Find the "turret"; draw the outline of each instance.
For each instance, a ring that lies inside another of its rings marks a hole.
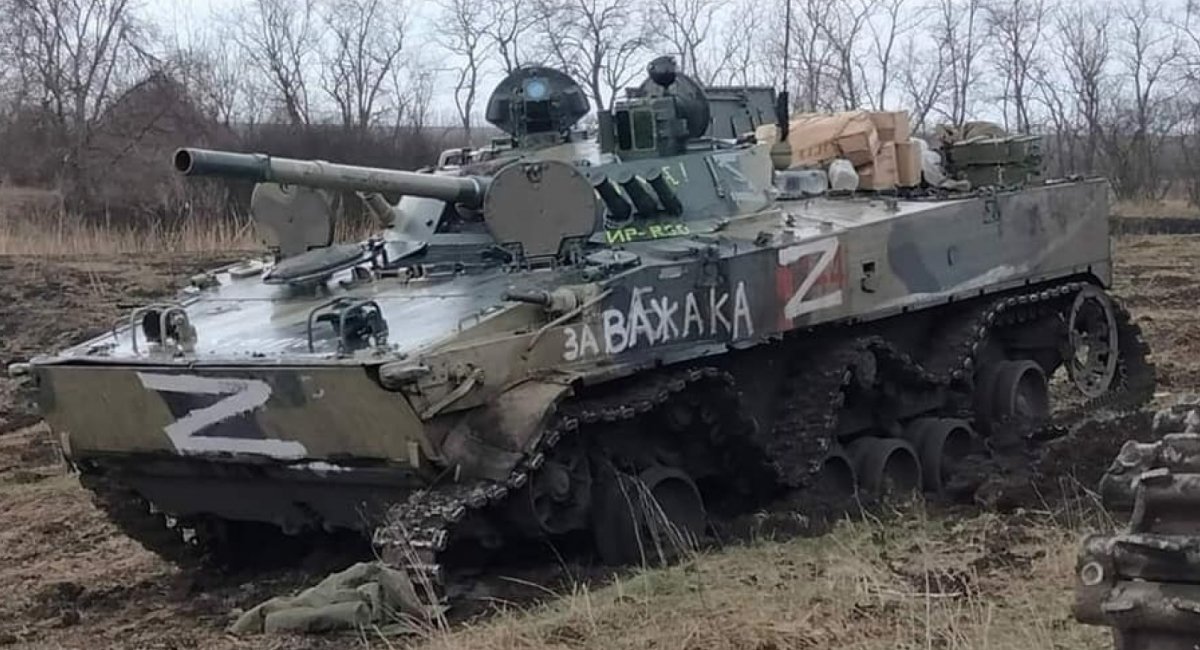
[[[771,171],[766,149],[742,141],[709,137],[712,109],[703,87],[679,71],[671,57],[661,57],[650,63],[647,80],[599,117],[599,143],[582,141],[573,128],[589,109],[583,90],[564,73],[540,66],[522,67],[506,77],[489,98],[487,119],[512,137],[509,143],[493,143],[487,162],[475,161],[470,151],[459,150],[455,164],[426,173],[200,149],[179,149],[173,167],[187,176],[221,176],[257,182],[250,204],[256,226],[278,258],[269,281],[303,281],[328,276],[329,269],[361,264],[368,251],[361,245],[333,245],[332,192],[357,192],[389,228],[384,237],[385,265],[428,249],[430,258],[478,261],[485,246],[488,259],[579,261],[583,246],[622,244],[631,239],[682,236],[691,232],[681,222],[723,219],[758,212],[771,203]],[[391,206],[382,193],[406,195],[400,206]],[[608,155],[592,156],[597,147]]]
[[[251,204],[254,220],[267,243],[281,259],[266,281],[303,282],[326,276],[330,271],[363,262],[364,250],[358,245],[332,246],[332,212],[324,190],[361,192],[376,215],[392,209],[378,194],[385,192],[435,199],[463,209],[500,244],[521,258],[532,259],[561,256],[570,242],[587,238],[596,228],[599,209],[591,183],[573,166],[559,161],[523,160],[510,163],[491,176],[433,174],[274,157],[266,155],[184,148],[174,153],[174,168],[185,176],[217,176],[257,182]],[[399,242],[409,244],[408,253],[422,242]]]
[[[570,130],[591,108],[581,86],[560,70],[539,66],[525,66],[513,71],[498,84],[489,99],[486,111],[487,121],[511,136],[518,148],[532,149],[559,144],[570,139]]]

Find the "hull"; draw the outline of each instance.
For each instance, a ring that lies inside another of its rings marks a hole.
[[[314,463],[333,468],[343,460],[359,464],[396,464],[416,469],[421,452],[433,449],[421,433],[420,420],[402,396],[380,391],[378,383],[361,367],[304,366],[257,368],[210,366],[189,368],[176,366],[60,365],[43,368],[39,378],[40,399],[47,419],[75,460],[119,454],[170,455],[191,458],[256,457],[302,467]],[[97,406],[103,407],[104,418],[94,417]]]

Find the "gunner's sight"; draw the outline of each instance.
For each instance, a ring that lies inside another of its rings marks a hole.
[[[513,137],[517,146],[523,148],[535,148],[554,145],[568,140],[570,130],[591,108],[580,86],[566,74],[554,69],[538,66],[528,66],[517,69],[500,82],[489,100],[486,113],[487,121]]]

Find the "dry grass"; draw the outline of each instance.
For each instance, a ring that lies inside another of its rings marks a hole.
[[[261,250],[263,246],[249,217],[212,219],[208,218],[181,220],[179,226],[165,226],[160,223],[136,227],[89,222],[48,203],[45,196],[36,196],[40,203],[20,202],[13,190],[2,190],[0,194],[0,255],[83,255],[200,253]],[[334,241],[361,241],[376,233],[377,223],[369,219],[359,218],[335,222]]]
[[[921,648],[1020,650],[1040,648],[1066,650],[1105,647],[1106,631],[1075,624],[1070,615],[1074,561],[1079,533],[1049,520],[1021,523],[991,514],[956,522],[915,517],[885,523],[844,523],[826,537],[778,542],[763,542],[700,556],[679,566],[642,572],[597,589],[580,586],[551,603],[525,611],[507,610],[488,620],[426,641],[423,647],[433,650],[468,647],[490,650],[558,648],[698,648],[735,649],[834,648],[878,649]]]
[[[68,216],[60,215],[54,216],[46,215],[39,219],[26,218],[6,219],[0,214],[0,254],[19,255],[61,255],[167,253],[192,253],[239,250],[252,250],[260,247],[249,222],[235,223],[220,220],[196,222],[185,222],[178,227],[120,228],[89,224]]]
[[[1145,200],[1131,201],[1118,201],[1113,207],[1113,214],[1122,217],[1200,217],[1200,207],[1195,206],[1182,199],[1165,199],[1160,201]]]

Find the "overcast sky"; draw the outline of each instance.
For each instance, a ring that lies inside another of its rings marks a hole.
[[[243,3],[238,0],[142,0],[142,14],[167,33],[185,34],[205,29]],[[446,59],[454,56],[442,53],[435,59],[441,67],[433,98],[431,110],[435,119],[455,121],[451,72],[454,62]],[[429,26],[436,8],[431,0],[417,0],[409,3],[411,24],[408,37],[414,42],[414,51],[428,51],[428,48],[421,48],[420,44],[426,41],[431,30]],[[490,94],[493,87],[501,79],[499,74],[492,73],[482,76],[479,88],[482,97],[478,103],[482,104]]]

